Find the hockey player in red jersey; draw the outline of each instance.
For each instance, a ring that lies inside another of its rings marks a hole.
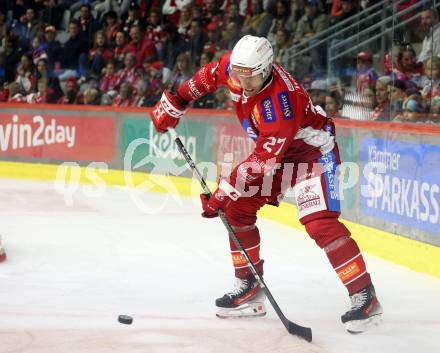
[[[273,51],[268,39],[247,35],[240,39],[232,51],[221,57],[218,62],[212,62],[202,67],[192,78],[180,85],[174,94],[166,90],[152,110],[152,120],[157,130],[162,133],[171,127],[175,127],[191,102],[225,85],[229,90],[241,125],[256,144],[254,150],[247,159],[235,167],[229,177],[222,179],[211,198],[201,194],[204,218],[217,217],[219,208],[223,210],[227,219],[233,228],[259,274],[263,276],[263,261],[260,257],[260,237],[256,222],[256,213],[265,204],[277,205],[284,191],[293,186],[298,209],[299,218],[309,235],[325,253],[340,279],[347,289],[351,300],[351,308],[341,318],[349,332],[361,332],[380,322],[382,311],[361,253],[356,243],[350,236],[350,232],[338,219],[340,212],[336,169],[340,162],[338,150],[335,140],[335,126],[322,109],[314,106],[304,89],[278,64],[273,62]],[[217,315],[221,317],[259,315],[264,315],[266,311],[264,304],[265,296],[234,243],[230,241],[231,254],[237,280],[235,289],[215,301],[219,309]]]

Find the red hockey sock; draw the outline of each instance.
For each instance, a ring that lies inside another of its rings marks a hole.
[[[246,251],[255,267],[259,275],[263,275],[263,260],[260,259],[260,237],[258,228],[254,225],[250,226],[233,227],[241,244]],[[252,273],[248,266],[245,258],[241,254],[235,245],[231,238],[230,241],[230,245],[233,264],[235,271],[235,276],[238,278],[245,279]]]
[[[366,270],[366,266],[359,248],[354,240],[348,237],[340,237],[324,248],[329,260],[343,284],[345,285],[350,295],[351,295],[359,291],[371,283],[371,279],[369,274]]]

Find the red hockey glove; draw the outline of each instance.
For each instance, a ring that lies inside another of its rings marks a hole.
[[[161,98],[152,109],[152,120],[155,127],[158,132],[162,133],[166,132],[168,128],[175,128],[177,125],[181,116],[186,112],[186,107],[187,103],[183,99],[178,96],[171,93],[167,90],[164,90]]]
[[[241,195],[233,186],[229,184],[226,180],[222,179],[217,189],[210,198],[208,194],[200,194],[202,205],[203,211],[202,216],[206,218],[212,218],[218,216],[218,210],[220,209],[224,211],[229,207],[230,203],[237,200]]]

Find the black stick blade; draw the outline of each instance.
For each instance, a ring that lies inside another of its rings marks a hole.
[[[304,339],[309,342],[313,341],[312,340],[312,332],[311,328],[301,326],[290,321],[288,321],[288,327],[287,329],[290,334],[295,335]]]

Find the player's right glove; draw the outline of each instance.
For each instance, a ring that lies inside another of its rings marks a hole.
[[[160,99],[153,108],[151,114],[153,123],[156,129],[159,133],[163,133],[167,131],[168,128],[175,128],[177,125],[181,116],[186,112],[188,103],[177,95],[171,93],[165,89]]]
[[[200,195],[202,204],[203,211],[202,216],[205,218],[212,218],[218,216],[218,210],[220,209],[225,212],[232,202],[237,201],[242,194],[237,190],[224,179],[222,179],[219,184],[217,190],[210,196],[204,193]]]

